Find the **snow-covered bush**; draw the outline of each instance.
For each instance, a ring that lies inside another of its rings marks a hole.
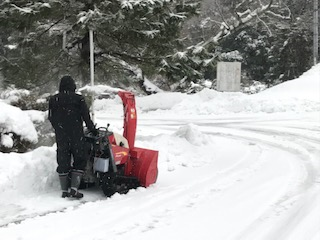
[[[242,92],[248,94],[254,94],[262,91],[266,89],[267,87],[267,85],[262,83],[258,81],[252,81],[254,82],[250,85],[249,86],[245,86],[242,88]]]
[[[13,151],[20,152],[24,152],[31,148],[35,144],[38,142],[38,137],[37,132],[28,114],[24,112],[20,109],[16,107],[10,105],[0,100],[0,107],[1,111],[0,118],[0,152],[8,152]]]
[[[48,103],[47,99],[48,99],[49,94],[45,94],[41,96],[39,94],[37,91],[31,91],[24,89],[18,89],[12,86],[0,93],[0,99],[1,99],[5,102],[13,106],[15,106],[23,110],[38,110],[43,111],[47,110]]]
[[[213,84],[213,82],[209,80],[202,79],[201,81],[200,79],[198,83],[191,82],[190,85],[190,86],[187,90],[186,88],[186,93],[193,94],[191,93],[196,93],[201,91],[205,88],[211,88]]]
[[[25,89],[16,89],[16,88],[12,86],[10,87],[9,87],[5,90],[0,93],[0,99],[2,99],[6,102],[10,104],[18,101],[22,98],[30,95],[30,91]]]

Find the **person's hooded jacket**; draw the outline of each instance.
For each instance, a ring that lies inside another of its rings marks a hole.
[[[60,82],[59,89],[59,93],[55,95],[50,97],[49,104],[49,109],[48,118],[56,132],[61,132],[68,133],[72,135],[76,133],[83,133],[83,120],[90,131],[95,131],[95,127],[90,117],[89,111],[85,101],[84,97],[80,95],[75,93],[76,86],[74,80],[69,76],[64,76]]]

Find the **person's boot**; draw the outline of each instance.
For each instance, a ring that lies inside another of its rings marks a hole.
[[[68,175],[70,174],[68,173],[60,173],[59,175],[59,179],[62,192],[62,198],[70,197],[68,196],[70,195],[68,191],[68,190],[70,186],[70,180]]]
[[[78,189],[80,185],[82,177],[84,172],[81,170],[73,170],[71,173],[71,184],[70,197],[76,198],[79,199],[83,197],[83,194],[78,191]]]

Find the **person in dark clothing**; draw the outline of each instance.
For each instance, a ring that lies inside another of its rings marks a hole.
[[[48,118],[54,128],[55,132],[57,147],[57,161],[58,165],[57,170],[59,177],[63,198],[67,197],[82,198],[83,194],[78,191],[81,180],[86,164],[85,153],[84,151],[85,147],[83,127],[83,121],[89,130],[95,134],[97,131],[90,117],[89,111],[83,96],[75,93],[76,86],[74,80],[69,76],[63,76],[60,82],[59,89],[59,93],[50,97],[49,102],[49,111]],[[69,172],[71,177],[71,182],[69,178]],[[73,164],[72,161],[72,156],[73,158]],[[70,187],[70,192],[68,191]]]

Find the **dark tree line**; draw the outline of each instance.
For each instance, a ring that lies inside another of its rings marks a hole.
[[[56,85],[57,79],[64,74],[71,74],[84,84],[89,82],[89,44],[88,29],[94,29],[96,78],[100,82],[118,87],[139,84],[145,76],[155,80],[163,87],[174,90],[187,88],[192,81],[196,83],[206,78],[213,80],[215,76],[215,67],[218,60],[241,61],[246,78],[272,84],[297,77],[312,65],[312,0],[201,0],[201,7],[197,0],[77,0],[45,0],[39,1],[7,0],[0,2],[0,72],[6,86],[13,84],[17,87],[32,89],[36,87],[46,88],[50,85]]]
[[[149,0],[132,1],[104,0],[100,1],[96,0],[89,1],[55,0],[39,1],[9,0],[0,2],[0,29],[2,33],[0,43],[1,56],[0,61],[0,69],[6,84],[14,83],[18,87],[31,88],[35,86],[42,86],[56,80],[62,74],[69,73],[86,83],[89,79],[89,48],[88,29],[94,29],[96,75],[99,81],[115,85],[121,85],[130,80],[140,72],[149,75],[155,74],[162,59],[180,44],[179,39],[180,30],[184,21],[197,13],[198,3],[185,1]]]

